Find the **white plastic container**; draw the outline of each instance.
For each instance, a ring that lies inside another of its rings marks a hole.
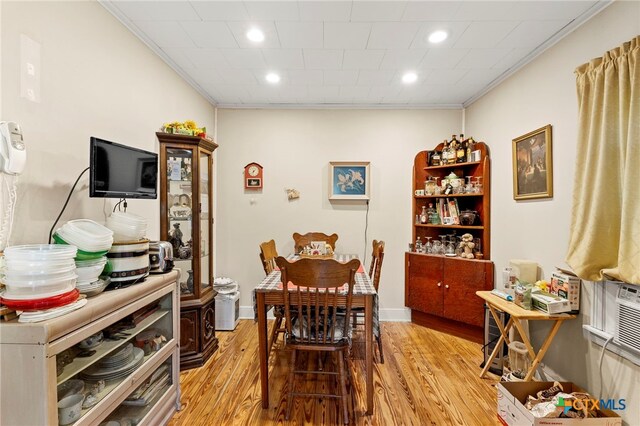
[[[6,260],[5,263],[6,269],[18,272],[22,271],[26,272],[35,273],[32,271],[39,269],[43,269],[48,271],[62,268],[75,267],[75,263],[73,258],[67,258],[69,259],[57,260],[44,260],[40,261],[36,260]]]
[[[34,245],[26,245],[14,246],[6,248],[4,254],[6,261],[16,260],[31,261],[47,261],[71,259],[77,254],[77,247],[70,245],[42,244],[36,244]]]
[[[108,259],[104,256],[98,259],[81,261],[76,261],[76,273],[78,276],[77,281],[77,285],[80,284],[91,283],[97,280],[100,275],[104,269]]]
[[[30,280],[28,279],[9,279],[5,278],[6,291],[3,295],[4,298],[15,300],[26,300],[37,299],[54,296],[60,294],[73,290],[75,286],[77,275],[74,273],[70,273],[62,277],[45,279]]]
[[[9,267],[5,269],[4,274],[6,280],[13,281],[17,280],[19,281],[45,279],[56,279],[63,278],[71,273],[75,273],[76,269],[75,263],[68,266],[54,267],[38,266],[28,269],[18,269]]]
[[[140,216],[129,213],[115,212],[107,219],[107,227],[114,232],[114,241],[119,242],[136,241],[145,237],[147,229],[147,220]]]
[[[87,252],[96,252],[105,251],[109,249],[113,241],[113,231],[106,227],[94,221],[87,219],[72,220],[68,222],[55,232],[66,242],[76,246],[80,249]]]

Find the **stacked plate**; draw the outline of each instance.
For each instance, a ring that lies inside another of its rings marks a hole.
[[[78,298],[78,292],[75,288],[76,278],[74,258],[77,250],[75,246],[45,245],[24,245],[10,247],[5,250],[5,259],[6,267],[3,272],[4,276],[2,280],[6,286],[6,290],[2,295],[2,303],[13,310],[29,311],[56,308],[75,302]]]
[[[114,212],[107,220],[107,227],[113,231],[114,235],[114,241],[119,242],[130,242],[139,240],[145,237],[147,229],[147,220],[140,216],[134,214],[122,212]]]
[[[122,348],[114,353],[102,358],[99,362],[84,370],[80,375],[82,379],[93,382],[101,380],[110,381],[118,380],[129,375],[141,365],[144,361],[144,355],[143,350],[133,346],[133,344],[129,343]]]
[[[94,221],[87,219],[79,219],[70,221],[57,230],[54,236],[55,243],[64,244],[75,245],[78,249],[76,260],[81,260],[96,259],[105,255],[110,248],[113,242],[113,232],[104,226]]]

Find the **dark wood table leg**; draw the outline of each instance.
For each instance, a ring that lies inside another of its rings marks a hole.
[[[373,414],[373,299],[374,295],[369,295],[365,297],[365,356],[366,378],[366,397],[367,405],[366,414],[370,415]]]
[[[268,354],[267,327],[267,311],[265,303],[265,293],[260,292],[256,292],[256,298],[258,322],[259,357],[260,361],[260,375],[262,399],[262,408],[269,408],[269,395],[268,372]]]

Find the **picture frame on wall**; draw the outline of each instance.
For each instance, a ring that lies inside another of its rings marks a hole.
[[[549,124],[512,140],[513,162],[513,194],[515,200],[522,200],[544,198],[551,198],[553,194],[552,151],[552,126]]]
[[[329,167],[329,200],[370,200],[370,162],[330,162]]]

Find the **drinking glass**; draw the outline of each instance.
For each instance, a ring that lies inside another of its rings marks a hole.
[[[437,240],[436,239],[433,243],[432,248],[432,254],[442,254],[442,246],[441,241]]]
[[[446,245],[445,251],[445,255],[450,256],[455,256],[455,244],[452,239],[449,239],[449,240]]]
[[[481,253],[482,253],[481,240],[480,238],[474,238],[474,240],[473,240],[475,245],[474,248],[474,254]]]
[[[447,235],[443,235],[445,234],[439,236],[439,237],[441,240],[441,242],[439,254],[445,254],[447,239]]]
[[[455,238],[455,255],[459,257],[463,252],[464,251],[461,245],[462,239],[461,235]]]
[[[432,253],[433,249],[433,246],[431,242],[432,237],[427,237],[429,236],[425,237],[427,240],[427,241],[424,246],[425,250],[425,253]]]
[[[474,177],[472,176],[467,176],[466,179],[467,179],[467,183],[465,187],[465,192],[468,193],[472,193],[474,190],[474,186],[471,180]]]
[[[483,191],[482,182],[481,184],[482,177],[480,176],[476,177],[475,176],[476,181],[474,189],[475,191],[475,193],[482,193]]]

